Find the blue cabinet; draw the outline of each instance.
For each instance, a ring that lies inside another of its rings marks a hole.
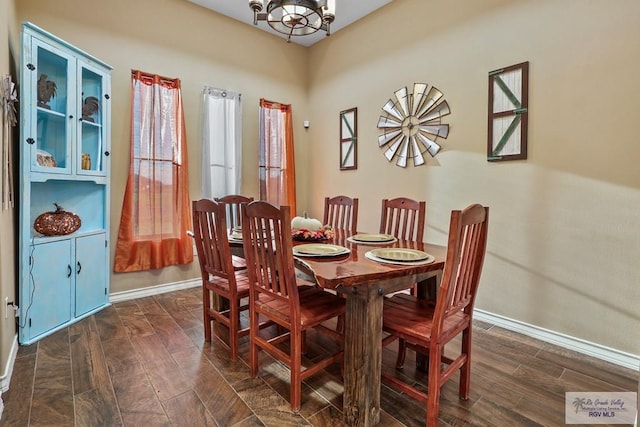
[[[110,128],[110,66],[30,23],[24,23],[22,28],[20,145],[19,274],[19,340],[21,344],[29,344],[107,305],[109,290]],[[78,216],[81,221],[70,221],[69,212]],[[65,212],[52,213],[60,205]]]

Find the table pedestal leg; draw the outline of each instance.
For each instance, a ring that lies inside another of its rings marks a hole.
[[[373,426],[379,422],[380,414],[380,382],[382,351],[381,345],[383,296],[379,295],[376,285],[351,288],[346,294],[345,339],[344,402],[344,419],[347,426]]]

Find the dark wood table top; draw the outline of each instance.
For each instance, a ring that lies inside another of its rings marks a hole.
[[[327,243],[347,247],[351,252],[345,255],[325,257],[295,257],[297,267],[304,271],[313,274],[319,286],[330,289],[339,289],[343,287],[360,285],[388,280],[404,276],[411,276],[443,269],[447,247],[420,242],[406,241],[397,241],[385,244],[378,243],[374,244],[367,244],[353,243],[347,239],[351,233],[337,230],[335,238],[313,243]],[[368,251],[378,248],[409,248],[423,251],[435,257],[433,263],[420,265],[402,265],[383,263],[368,259],[365,255]],[[293,246],[310,242],[295,241]]]

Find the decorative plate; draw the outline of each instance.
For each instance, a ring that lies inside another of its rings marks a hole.
[[[358,243],[384,243],[393,242],[397,239],[394,236],[386,234],[378,234],[360,233],[354,235],[350,237],[351,240]]]
[[[370,251],[365,253],[365,257],[374,261],[382,263],[401,265],[420,265],[429,264],[435,261],[435,257],[422,251],[416,251],[411,249],[397,248],[387,249],[382,248]]]
[[[372,254],[379,258],[392,261],[404,261],[408,262],[417,261],[421,261],[426,260],[430,255],[422,251],[404,248],[382,248],[380,249],[375,249],[371,251]]]
[[[349,249],[341,246],[328,244],[305,244],[301,245],[293,246],[293,254],[297,256],[317,257],[328,256],[338,256],[350,253]]]
[[[234,231],[229,235],[229,239],[232,240],[240,241],[243,240],[242,232]]]

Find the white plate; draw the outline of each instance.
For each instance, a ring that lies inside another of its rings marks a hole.
[[[231,240],[235,240],[240,241],[243,239],[242,233],[241,232],[237,232],[233,231],[229,236],[230,241]]]
[[[379,243],[380,242],[391,242],[397,240],[394,236],[386,234],[377,234],[362,233],[351,236],[351,239],[357,242]]]
[[[390,264],[403,265],[420,265],[429,264],[435,261],[435,257],[429,254],[425,254],[428,256],[425,258],[411,261],[399,259],[395,259],[383,258],[375,255],[375,250],[365,252],[365,257],[374,261]],[[396,257],[400,258],[400,255],[396,255]],[[391,254],[391,258],[395,257]],[[421,250],[417,252],[422,252]],[[386,254],[387,256],[390,254]]]
[[[385,245],[396,242],[398,240],[394,236],[386,234],[379,234],[359,233],[361,234],[356,234],[347,238],[348,242],[357,244],[366,245],[371,245],[378,246]]]
[[[293,247],[293,254],[297,256],[317,257],[322,256],[337,256],[347,254],[351,251],[349,249],[341,246],[328,244],[301,244]]]
[[[425,252],[417,250],[405,248],[381,248],[372,250],[371,253],[375,256],[382,259],[393,261],[409,262],[422,261],[428,259],[429,255]]]

